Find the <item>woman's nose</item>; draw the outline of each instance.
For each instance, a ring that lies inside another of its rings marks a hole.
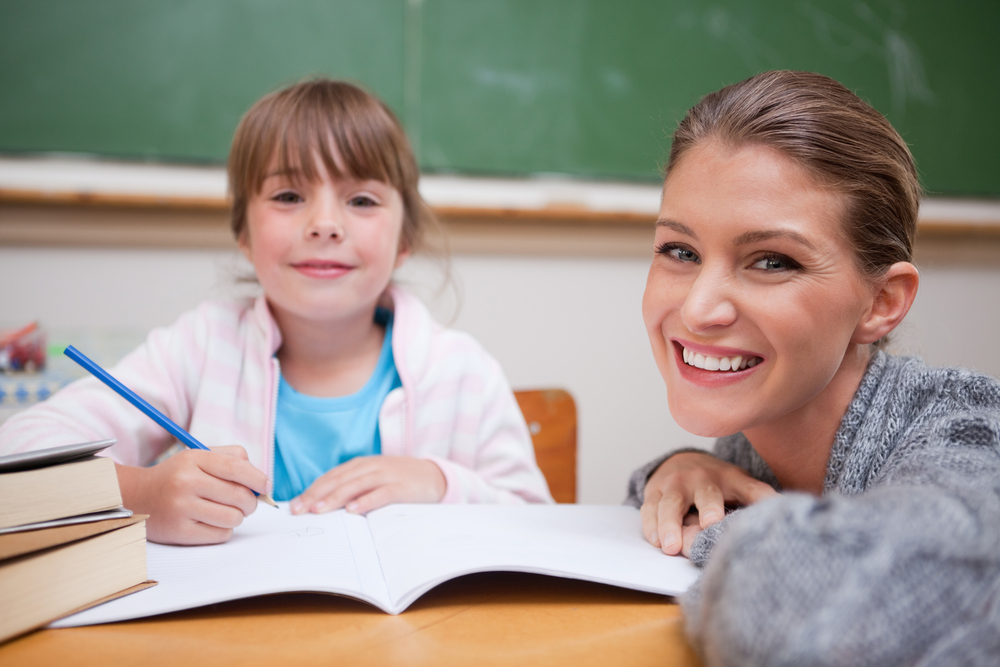
[[[723,270],[704,267],[694,282],[681,309],[682,322],[690,332],[702,332],[714,327],[731,326],[737,319],[737,309],[732,293],[733,287],[731,277]]]

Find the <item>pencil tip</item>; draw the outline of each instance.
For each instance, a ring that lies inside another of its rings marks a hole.
[[[266,504],[271,506],[277,509],[278,506],[274,500],[270,496],[266,494],[259,494],[258,499]]]

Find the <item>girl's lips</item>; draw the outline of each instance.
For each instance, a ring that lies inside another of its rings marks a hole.
[[[290,265],[297,271],[309,277],[323,279],[328,279],[337,278],[344,275],[354,268],[337,262],[317,261],[308,261],[300,262]]]

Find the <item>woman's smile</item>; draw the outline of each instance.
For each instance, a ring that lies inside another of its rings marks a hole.
[[[683,381],[706,388],[718,388],[747,380],[764,361],[762,357],[746,350],[702,345],[684,341],[672,340],[678,373]]]
[[[749,350],[702,345],[687,341],[679,340],[673,340],[674,344],[681,349],[682,361],[689,366],[708,371],[716,371],[737,372],[754,366],[764,361],[761,356]]]

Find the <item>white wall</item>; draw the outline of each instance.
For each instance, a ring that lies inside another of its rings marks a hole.
[[[427,261],[411,260],[398,278],[421,295],[439,319],[476,336],[502,363],[516,388],[563,387],[576,397],[579,415],[579,501],[593,503],[620,503],[629,471],[667,448],[707,442],[682,432],[669,417],[663,386],[653,363],[640,316],[640,302],[647,266],[645,259],[616,259],[455,255],[452,260],[453,287],[440,291],[441,273]],[[167,324],[206,297],[227,295],[239,290],[233,283],[242,266],[234,254],[226,251],[22,248],[0,247],[0,326],[40,319],[53,333],[103,328],[139,335],[150,327]],[[921,292],[894,347],[920,353],[931,363],[968,365],[1000,377],[1000,347],[996,342],[1000,324],[1000,263],[937,261],[923,266]],[[456,292],[462,303],[456,317]]]
[[[932,365],[961,366],[980,370],[1000,379],[1000,257],[990,263],[975,263],[955,262],[918,264],[921,269],[921,281],[917,298],[893,345],[893,351],[916,354]]]

